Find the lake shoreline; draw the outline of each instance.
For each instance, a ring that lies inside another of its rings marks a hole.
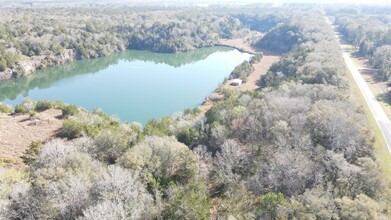
[[[209,47],[195,50],[190,52],[177,54],[161,53],[155,53],[146,51],[130,50],[111,56],[74,62],[60,66],[47,68],[29,76],[0,83],[0,101],[13,107],[21,104],[25,96],[34,101],[47,100],[52,102],[59,100],[74,105],[83,107],[91,111],[96,108],[100,108],[109,115],[118,115],[122,121],[138,121],[144,124],[151,118],[160,119],[175,112],[182,111],[187,108],[195,108],[228,76],[234,68],[245,60],[250,60],[251,54],[243,53],[228,47]],[[98,99],[99,96],[112,97],[116,98]],[[140,98],[140,91],[145,98]],[[156,99],[156,94],[159,94],[160,98]]]
[[[0,73],[0,81],[6,81],[16,79],[18,78],[35,74],[38,70],[45,70],[46,68],[59,66],[79,61],[92,60],[122,53],[128,50],[146,51],[149,52],[163,54],[179,54],[191,52],[199,49],[217,47],[225,47],[235,49],[243,53],[248,53],[253,55],[257,54],[252,51],[243,49],[244,48],[232,46],[228,44],[220,43],[221,41],[220,39],[219,42],[212,45],[198,48],[194,48],[188,51],[182,52],[166,52],[154,51],[146,49],[138,49],[128,48],[122,51],[115,51],[112,53],[103,56],[93,57],[85,59],[81,59],[77,57],[75,51],[72,49],[65,49],[63,53],[56,55],[46,55],[34,56],[30,57],[23,55],[21,59],[18,63],[15,68],[8,68],[1,72]]]
[[[12,131],[17,131],[17,129],[12,129],[20,127],[19,123],[20,118],[24,118],[29,125],[29,129],[31,130],[29,134],[32,138],[31,140],[47,141],[51,139],[62,127],[63,119],[57,116],[61,113],[57,110],[49,110],[49,112],[53,111],[56,115],[51,116],[45,112],[41,113],[37,115],[36,119],[32,119],[28,114],[24,114],[12,115],[1,113],[0,116],[7,120],[13,122],[6,123],[2,126],[7,126],[11,129],[3,128],[10,132]],[[231,87],[228,82],[222,85],[223,87],[228,88],[232,90],[237,92],[251,90],[255,90],[251,87],[247,86],[251,84],[251,85],[255,86],[255,81],[250,78],[257,78],[259,74],[263,74],[266,73],[266,68],[262,71],[258,71],[260,69],[254,68],[258,70],[254,71],[249,77],[250,81],[240,87]],[[204,113],[210,109],[216,101],[224,99],[224,96],[219,92],[217,87],[208,97],[214,96],[218,100],[211,100],[209,99],[198,106],[199,109]],[[1,156],[4,158],[16,158],[17,161],[16,164],[21,164],[19,158],[19,157],[29,145],[28,140],[27,142],[19,144],[17,148],[18,150],[11,154],[5,154]],[[253,64],[260,66],[264,65],[265,67],[269,65],[273,60],[268,58],[268,55],[265,55],[259,64]],[[0,149],[8,149],[5,144],[3,140],[0,144]],[[46,129],[37,129],[41,126],[46,126]],[[16,135],[16,134],[21,132],[16,132],[15,135],[10,134],[10,138]],[[36,138],[37,133],[41,138]],[[128,120],[120,120],[124,122]],[[47,133],[38,133],[40,132],[46,132]],[[15,157],[11,155],[18,155]],[[1,145],[5,145],[2,148]],[[45,118],[42,120],[40,119]]]
[[[221,39],[218,45],[236,49],[241,52],[248,53],[254,55],[260,53],[264,54],[260,62],[252,64],[255,70],[248,76],[248,81],[240,86],[236,87],[230,85],[233,80],[227,80],[226,82],[222,83],[220,87],[215,89],[200,105],[198,108],[204,113],[213,107],[213,104],[224,99],[224,95],[220,92],[220,88],[228,89],[235,92],[252,91],[256,91],[260,88],[257,82],[263,74],[265,75],[273,63],[278,62],[282,55],[282,54],[270,51],[262,50],[259,48],[254,47],[248,43],[242,38],[236,39]]]

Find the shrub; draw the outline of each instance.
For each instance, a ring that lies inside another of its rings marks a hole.
[[[172,135],[172,133],[170,127],[174,122],[174,120],[170,117],[168,116],[159,121],[153,119],[149,121],[148,122],[145,127],[144,130],[144,134],[147,136],[160,136],[160,137]]]
[[[15,106],[14,113],[17,114],[24,114],[29,112],[26,106],[22,104]]]
[[[7,63],[5,59],[0,59],[0,71],[4,71],[8,68]]]
[[[30,111],[29,113],[30,119],[36,117],[36,112],[34,111]]]
[[[193,129],[189,129],[191,128],[187,127],[183,129],[177,134],[177,137],[178,141],[187,145],[188,147],[191,144],[196,137],[197,135],[196,131]]]
[[[163,211],[162,216],[163,214],[163,219],[209,219],[210,211],[210,201],[207,195],[207,189],[204,183],[200,182],[195,182],[177,192],[174,199],[170,203]]]
[[[54,106],[53,105],[50,101],[46,100],[42,101],[38,101],[35,106],[35,111],[40,112],[50,109]]]
[[[70,120],[66,119],[68,120],[64,120],[63,127],[60,135],[62,138],[73,139],[81,136],[82,135],[83,127],[82,125],[72,120]]]
[[[243,80],[244,81],[246,81],[248,76],[254,71],[254,68],[250,62],[246,61],[244,61],[244,62],[236,67],[235,68],[230,75],[229,79],[239,78]]]
[[[33,141],[29,146],[27,150],[25,152],[21,157],[24,163],[28,165],[35,161],[39,153],[42,148],[43,147],[42,142],[38,141]]]
[[[96,136],[95,140],[95,144],[96,148],[94,149],[95,153],[100,160],[104,161],[109,164],[114,164],[119,157],[128,149],[130,148],[133,141],[132,136],[127,132],[121,129],[117,128],[110,128],[102,131]]]
[[[194,180],[198,173],[199,172],[197,159],[194,153],[186,146],[171,137],[147,137],[144,141],[129,149],[120,160],[119,163],[123,166],[138,171],[142,170],[142,176],[143,174],[149,183],[151,176],[160,183],[164,182],[167,183],[171,181],[175,183],[186,184]]]
[[[58,100],[56,101],[53,103],[52,102],[53,108],[59,109],[63,110],[62,109],[66,107],[66,104],[61,101]]]
[[[287,213],[285,213],[283,207],[287,207],[288,203],[285,199],[283,194],[281,193],[276,194],[276,193],[271,192],[261,197],[257,208],[257,214],[263,218],[261,219],[286,219],[287,217]]]
[[[0,104],[0,112],[3,113],[8,113],[6,114],[12,113],[13,109],[9,106],[5,104],[1,103]]]
[[[94,109],[92,113],[94,115],[95,115],[104,120],[106,125],[114,127],[118,127],[120,125],[119,121],[120,120],[115,117],[112,117],[103,112],[102,110],[98,109]]]
[[[16,164],[17,161],[13,158],[6,158],[0,157],[0,168],[3,167],[7,167],[7,166],[12,164]],[[1,185],[1,180],[0,183]]]
[[[252,64],[259,63],[263,57],[263,54],[261,53],[257,53],[257,54],[251,57],[250,62]]]
[[[63,117],[67,117],[76,115],[79,111],[77,106],[73,105],[66,105],[68,106],[64,106],[61,108]]]
[[[196,116],[201,112],[199,108],[195,108],[191,109],[186,109],[184,110],[184,114],[187,115]]]

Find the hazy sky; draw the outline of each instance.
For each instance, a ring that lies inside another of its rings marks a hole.
[[[297,2],[302,3],[334,3],[332,4],[339,3],[359,4],[391,4],[391,0],[241,0],[243,1],[237,0],[213,0],[216,2],[222,2],[220,3],[229,2],[235,2],[239,3],[243,2],[250,3],[260,3],[265,2],[263,3],[276,2],[282,2],[293,3]]]
[[[391,5],[391,0],[94,0],[97,2],[119,2],[128,3],[143,2],[148,4],[150,2],[173,2],[184,3],[188,2],[195,3],[209,3],[213,4],[220,3],[235,3],[239,4],[254,3],[327,3],[334,4],[338,3],[359,4],[375,4],[379,5],[380,4],[385,5],[383,4]],[[67,0],[0,0],[0,2],[10,3],[15,2],[67,2]],[[93,0],[70,0],[73,2],[90,2]]]

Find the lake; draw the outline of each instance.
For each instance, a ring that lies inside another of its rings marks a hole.
[[[48,100],[53,101],[60,100],[66,103],[76,105],[91,110],[98,108],[110,115],[115,115],[124,121],[136,121],[144,124],[150,119],[160,119],[165,116],[191,108],[197,107],[230,73],[240,63],[252,56],[227,47],[211,47],[199,49],[191,52],[176,54],[166,54],[143,51],[130,50],[110,56],[94,59],[79,61],[38,71],[32,75],[13,80],[0,82],[0,101],[13,106],[21,103],[25,97],[35,100]]]

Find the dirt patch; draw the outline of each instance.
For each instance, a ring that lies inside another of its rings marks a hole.
[[[22,161],[20,158],[32,141],[45,141],[53,137],[58,133],[62,126],[62,122],[59,118],[63,115],[61,110],[51,109],[40,113],[38,113],[33,117],[27,114],[14,116],[0,113],[0,158],[1,160],[10,162],[12,166],[22,166]]]
[[[270,68],[273,63],[277,62],[281,58],[281,54],[275,53],[270,51],[262,50],[258,48],[251,46],[249,41],[245,38],[241,38],[237,39],[221,39],[219,43],[222,45],[231,47],[247,53],[256,54],[261,52],[263,53],[263,57],[259,63],[253,64],[254,70],[247,78],[247,82],[242,84],[242,85],[237,87],[231,86],[232,80],[228,80],[227,82],[222,85],[222,88],[230,89],[236,92],[250,91],[254,91],[259,89],[258,82],[262,75],[265,75]],[[213,100],[206,100],[200,107],[201,112],[205,112],[210,109],[213,105]],[[223,95],[216,91],[209,96],[221,96]]]
[[[272,64],[276,62],[280,59],[280,55],[264,55],[262,59],[259,63],[253,64],[254,70],[254,72],[250,74],[247,78],[247,82],[242,84],[241,86],[235,87],[230,85],[232,81],[230,80],[229,80],[225,83],[223,87],[226,88],[241,92],[246,91],[252,91],[257,90],[259,89],[258,82],[262,75],[265,75],[270,68]]]
[[[236,91],[242,91],[257,90],[259,87],[257,83],[261,76],[266,74],[272,64],[276,62],[281,58],[281,54],[268,51],[252,46],[250,41],[246,38],[239,38],[237,39],[221,39],[219,44],[231,47],[236,48],[242,51],[253,54],[262,53],[263,57],[259,63],[253,64],[254,70],[255,71],[248,76],[247,82],[238,87],[234,87],[230,86],[232,81],[227,81],[224,85],[225,89],[226,88],[232,89]]]
[[[219,44],[223,46],[226,46],[240,50],[240,51],[252,54],[256,54],[259,50],[248,43],[245,42],[245,39],[241,38],[237,39],[221,39],[219,40]]]

